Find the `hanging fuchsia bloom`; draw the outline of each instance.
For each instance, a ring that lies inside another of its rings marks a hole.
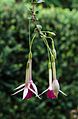
[[[58,97],[58,93],[61,92],[64,95],[66,96],[67,95],[60,90],[60,86],[58,80],[56,79],[56,68],[55,68],[55,62],[53,62],[53,64],[52,64],[52,69],[51,69],[51,66],[49,67],[49,87],[44,91],[39,96],[45,93],[45,92],[47,92],[47,98],[54,99]],[[52,71],[53,71],[53,81],[52,81]],[[53,69],[53,70],[52,69]]]
[[[13,95],[17,94],[18,93],[20,92],[23,91],[23,99],[28,99],[32,97],[34,93],[40,99],[40,97],[38,96],[38,91],[36,85],[33,83],[33,81],[32,81],[32,60],[30,59],[28,60],[28,63],[27,63],[27,68],[26,68],[26,80],[25,80],[25,83],[19,86],[15,90],[18,90],[17,92],[14,93]],[[21,87],[22,89],[20,89]],[[18,90],[19,88],[20,90]],[[23,87],[23,88],[22,88]]]
[[[23,99],[28,99],[32,97],[34,92],[36,96],[37,94],[38,96],[38,91],[36,85],[33,83],[32,78],[32,60],[30,59],[28,63],[29,63],[29,68],[26,70],[28,70],[27,73],[26,77],[27,75],[26,80],[26,81],[23,94]]]
[[[31,80],[25,85],[23,93],[23,99],[28,99],[32,97],[34,95],[32,94],[38,95],[37,89],[36,85],[34,84],[32,80]],[[38,97],[40,96],[36,96]]]
[[[53,99],[57,98],[56,97],[53,90],[52,83],[52,69],[50,67],[49,72],[49,87],[47,91],[47,98]]]
[[[39,96],[46,92],[47,92],[47,98],[54,99],[56,98],[56,95],[54,93],[52,83],[52,70],[50,66],[49,71],[49,87],[39,95]]]
[[[53,81],[52,85],[55,96],[58,97],[58,93],[60,92],[64,95],[67,96],[65,93],[60,90],[60,86],[58,81],[56,77],[56,71],[55,62],[52,63],[53,75]]]

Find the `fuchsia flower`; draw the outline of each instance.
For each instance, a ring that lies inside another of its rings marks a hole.
[[[51,69],[51,66],[49,67],[49,87],[39,95],[39,96],[46,92],[47,92],[47,98],[54,99],[58,97],[58,93],[61,92],[64,95],[66,96],[67,95],[60,90],[60,86],[58,80],[56,79],[56,69],[55,69],[55,62],[53,62],[53,64],[52,64],[52,69]],[[53,81],[52,81],[52,71],[53,71]],[[53,69],[53,70],[52,69]]]
[[[27,68],[26,68],[26,80],[25,80],[25,83],[17,87],[17,88],[14,89],[14,90],[18,90],[18,91],[16,91],[14,94],[11,95],[14,95],[20,92],[23,91],[23,99],[28,99],[32,97],[34,93],[39,99],[42,99],[38,96],[38,91],[36,85],[33,83],[33,81],[32,81],[32,60],[30,59],[28,60],[28,63],[27,63]],[[20,88],[22,88],[21,90]],[[19,88],[20,90],[18,90]]]
[[[53,85],[52,83],[53,87],[54,93],[56,96],[57,98],[58,96],[59,91],[61,93],[65,96],[67,96],[65,93],[60,90],[60,86],[58,81],[56,77],[56,69],[55,62],[52,63],[53,75]]]
[[[56,98],[56,95],[54,93],[52,83],[52,70],[53,69],[49,68],[49,87],[39,95],[39,96],[45,93],[46,91],[47,93],[47,98],[54,99]]]
[[[47,91],[47,98],[54,99],[56,98],[56,95],[54,93],[52,83],[52,69],[50,67],[49,72],[49,87]]]
[[[38,95],[37,88],[35,84],[34,84],[32,80],[31,80],[25,85],[23,93],[23,99],[28,99],[32,97],[34,93],[39,99],[40,97]]]

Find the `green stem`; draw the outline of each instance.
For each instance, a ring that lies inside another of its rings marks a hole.
[[[32,52],[30,50],[29,55],[29,59],[32,59]]]
[[[56,58],[56,52],[53,39],[50,37],[45,37],[51,39],[52,43],[52,52],[55,60]]]
[[[45,37],[51,39],[52,43],[52,49],[55,49],[54,44],[54,42],[52,38],[50,37]]]
[[[51,50],[46,39],[44,34],[41,36],[43,36],[43,40],[48,49],[48,50],[53,58],[52,50],[51,52]]]
[[[32,46],[36,36],[36,35],[35,33],[31,41],[30,45],[30,49],[32,49]]]
[[[29,20],[29,49],[31,52],[31,48],[30,37],[30,18]]]
[[[55,33],[54,32],[46,31],[42,31],[42,32],[50,34],[55,36]]]
[[[51,60],[50,60],[50,54],[49,51],[48,51],[48,59],[49,59],[49,63]],[[48,49],[47,49],[48,50]]]

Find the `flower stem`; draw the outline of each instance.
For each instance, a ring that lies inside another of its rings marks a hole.
[[[30,37],[30,18],[29,20],[29,49],[31,52],[31,48]]]
[[[53,55],[48,43],[46,39],[46,37],[42,32],[41,36],[42,34],[42,38],[44,42],[47,47],[47,48],[53,58]]]
[[[31,51],[34,40],[35,40],[36,35],[35,33],[31,41],[30,46],[30,51]]]

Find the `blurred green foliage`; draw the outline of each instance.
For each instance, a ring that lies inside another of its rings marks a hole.
[[[72,8],[78,9],[78,0],[45,0],[46,7],[47,6],[51,6],[52,4],[57,7],[67,8],[72,9],[74,9]]]
[[[43,5],[45,7],[51,7],[53,4],[55,7],[59,7],[66,8],[73,9],[73,8],[78,10],[78,0],[43,0],[45,1]],[[14,3],[21,3],[22,2],[27,4],[27,1],[29,4],[32,0],[1,0],[0,3],[1,4],[5,4],[5,3],[10,5]],[[38,0],[33,0],[35,1],[36,1]]]
[[[39,100],[35,97],[29,100],[25,100],[23,101],[21,100],[22,94],[23,93],[21,93],[16,96],[11,96],[13,89],[24,82],[25,76],[25,71],[27,58],[28,48],[28,10],[24,3],[19,4],[13,3],[9,4],[5,4],[1,3],[0,6],[0,119],[53,119],[66,119],[70,117],[70,111],[73,109],[77,108],[78,104],[78,80],[77,82],[78,74],[78,59],[77,55],[78,51],[78,11],[74,9],[71,11],[68,9],[57,8],[53,7],[44,9],[41,6],[37,8],[40,11],[38,15],[38,20],[39,18],[40,23],[43,27],[43,31],[44,30],[54,31],[56,33],[56,37],[54,37],[55,44],[57,51],[57,78],[58,78],[61,85],[61,89],[69,96],[65,97],[60,94],[59,95],[58,99],[54,100],[48,100],[45,95],[44,95],[42,100]],[[47,64],[46,57],[47,59],[46,48],[44,44],[43,44],[39,38],[36,38],[38,39],[34,42],[33,49],[33,79],[37,86],[39,90],[39,93],[48,87],[48,75]],[[33,24],[31,24],[31,38],[33,34],[34,33],[33,28]]]

